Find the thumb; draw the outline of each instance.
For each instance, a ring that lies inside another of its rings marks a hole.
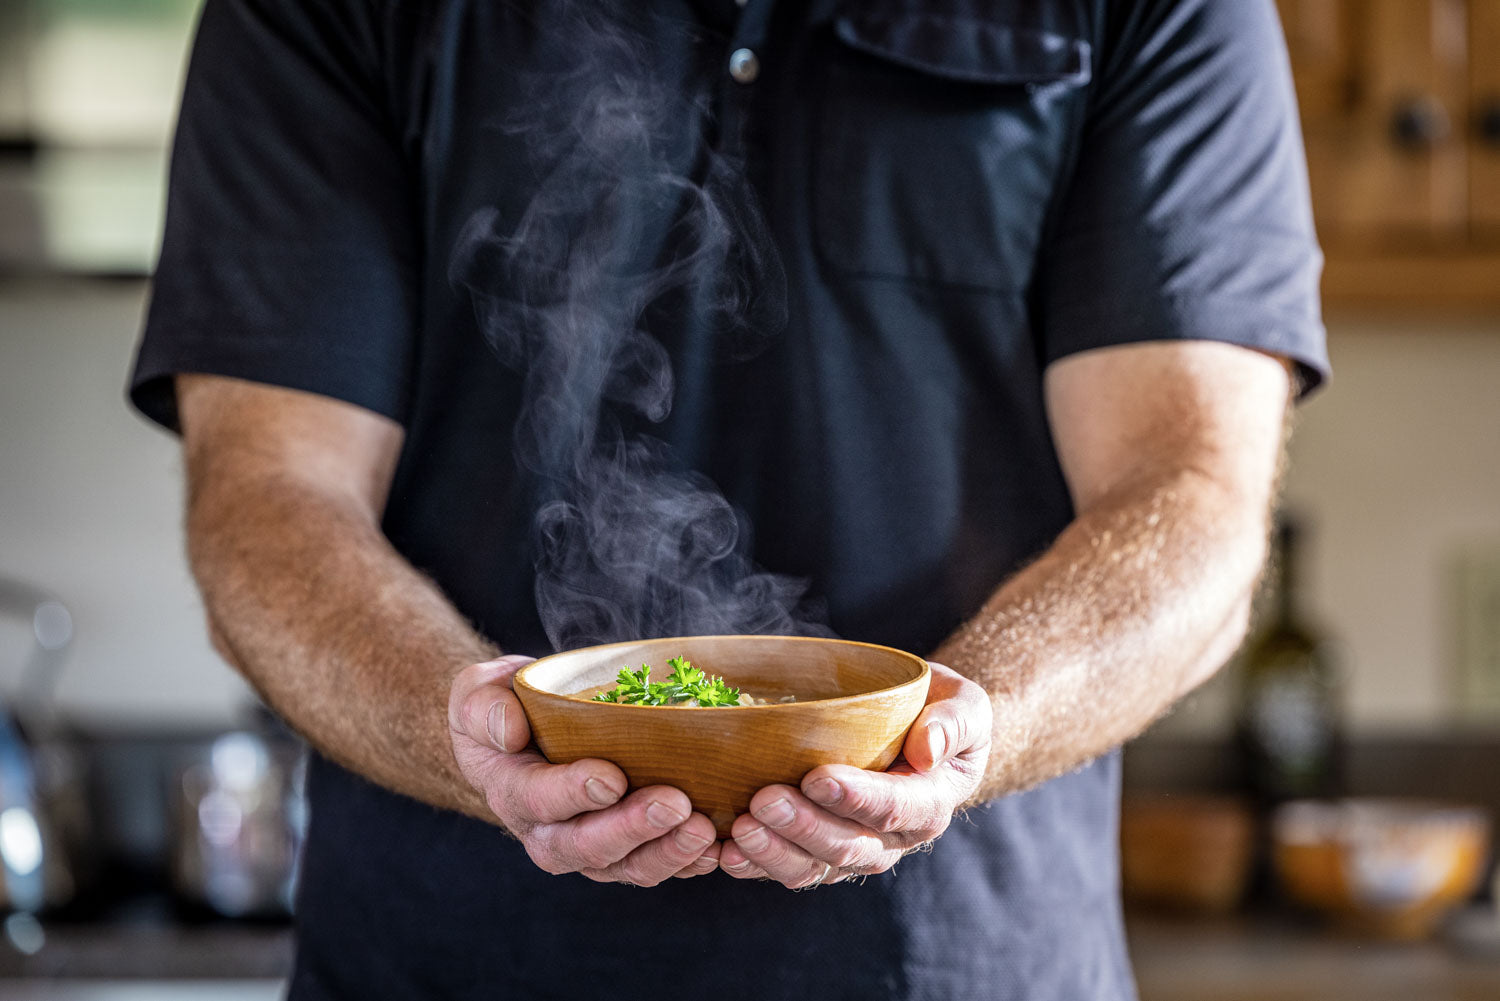
[[[455,677],[450,690],[449,713],[450,728],[480,745],[500,752],[513,753],[522,750],[530,743],[531,733],[522,707],[512,688],[512,680],[516,672],[535,658],[517,655],[508,655],[494,660],[468,666]]]
[[[987,740],[992,711],[989,701],[982,688],[943,665],[931,663],[932,680],[926,705],[909,731],[903,746],[903,753],[908,763],[919,772],[925,772]]]
[[[938,706],[930,706],[923,710],[909,731],[903,746],[903,754],[909,764],[919,772],[929,772],[953,753],[954,721]]]

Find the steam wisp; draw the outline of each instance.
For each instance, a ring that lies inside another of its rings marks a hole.
[[[668,352],[649,327],[670,310],[693,310],[709,325],[721,354],[743,359],[785,323],[784,278],[754,196],[738,164],[721,155],[703,156],[700,136],[714,125],[706,97],[684,96],[678,84],[658,79],[650,48],[611,5],[573,6],[566,26],[549,27],[572,67],[530,80],[533,102],[503,126],[524,140],[543,175],[519,219],[488,208],[469,219],[452,259],[451,278],[472,297],[480,327],[500,360],[523,375],[523,399],[515,436],[517,462],[541,485],[535,526],[537,607],[555,650],[617,640],[708,633],[826,634],[809,611],[804,582],[757,568],[747,554],[750,527],[706,477],[680,467],[667,443],[638,429],[668,418],[675,384]]]

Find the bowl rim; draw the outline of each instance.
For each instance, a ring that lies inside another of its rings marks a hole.
[[[524,665],[512,678],[513,687],[547,698],[564,699],[577,704],[615,709],[684,711],[698,713],[721,710],[738,712],[772,710],[795,710],[817,705],[827,705],[895,692],[930,679],[931,665],[924,657],[897,648],[868,642],[830,637],[789,636],[772,634],[701,634],[696,635],[627,640],[588,646],[552,653]],[[750,706],[715,706],[677,705],[655,706],[597,701],[549,691],[532,684],[526,676],[538,665],[551,660],[585,651],[601,651],[616,647],[637,646],[643,643],[666,643],[686,640],[767,640],[863,647],[897,654],[920,663],[920,669],[914,677],[887,687],[848,695],[786,703],[772,703]]]

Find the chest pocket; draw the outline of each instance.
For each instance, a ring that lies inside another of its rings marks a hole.
[[[816,142],[813,214],[818,251],[829,268],[849,274],[1018,292],[1029,284],[1046,215],[1090,79],[1090,49],[1087,41],[977,19],[924,12],[866,10],[843,14],[834,23]]]

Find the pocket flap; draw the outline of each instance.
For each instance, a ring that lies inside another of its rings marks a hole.
[[[852,48],[916,71],[956,81],[987,84],[1085,84],[1091,77],[1089,44],[1085,41],[1043,31],[1016,28],[979,19],[924,12],[855,11],[839,16],[835,22],[836,37]]]

